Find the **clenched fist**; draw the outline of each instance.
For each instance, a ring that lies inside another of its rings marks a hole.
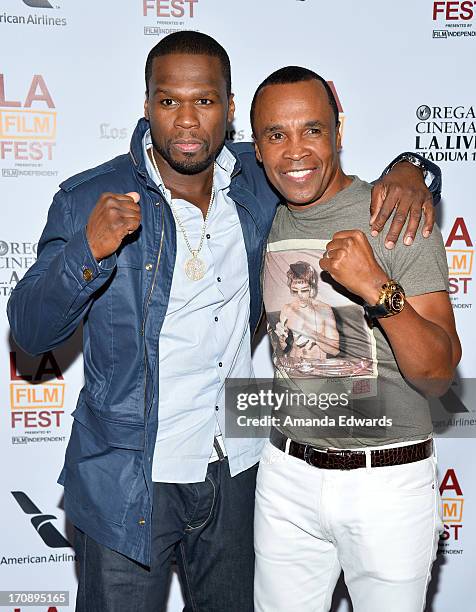
[[[359,230],[346,230],[335,233],[332,239],[327,245],[326,252],[319,262],[320,267],[327,272],[340,284],[352,293],[363,298],[368,304],[377,304],[381,287],[389,279],[376,260],[373,251],[365,234]]]
[[[132,192],[125,194],[117,194],[105,192],[101,195],[88,220],[86,234],[89,245],[95,259],[99,261],[112,255],[119,247],[124,237],[133,232],[139,227],[141,220],[141,212],[138,204],[140,197],[138,193]]]

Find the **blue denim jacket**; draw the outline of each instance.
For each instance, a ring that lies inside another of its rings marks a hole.
[[[53,349],[67,339],[82,321],[85,382],[78,399],[64,466],[59,481],[65,488],[65,511],[70,521],[98,542],[146,565],[150,563],[152,492],[151,465],[157,430],[158,401],[157,364],[158,339],[167,309],[176,253],[176,230],[172,214],[154,183],[148,177],[142,151],[142,138],[149,125],[146,120],[140,119],[132,137],[130,152],[66,180],[54,198],[38,248],[38,259],[17,285],[8,302],[8,315],[15,340],[27,352],[37,354]],[[259,322],[262,308],[260,275],[264,249],[278,201],[256,161],[253,146],[245,143],[227,145],[236,158],[229,194],[236,203],[247,252],[250,289],[250,325],[252,336]],[[85,228],[89,216],[102,192],[126,193],[139,192],[142,217],[140,230],[124,240],[119,250],[98,265],[88,245]],[[250,441],[250,450],[258,460],[262,441]],[[439,191],[440,182],[432,190]]]

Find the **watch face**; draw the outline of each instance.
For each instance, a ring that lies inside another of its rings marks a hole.
[[[397,313],[401,312],[404,306],[405,300],[404,295],[403,293],[399,291],[395,291],[390,297],[390,308],[392,312]]]

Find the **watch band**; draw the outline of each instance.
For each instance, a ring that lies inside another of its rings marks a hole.
[[[406,161],[419,168],[423,173],[424,180],[428,176],[428,171],[425,166],[424,162],[414,155],[410,153],[402,153],[388,168],[387,173],[391,171],[395,165],[403,161]]]
[[[382,318],[389,316],[389,312],[384,304],[379,303],[375,305],[364,304],[364,311],[367,318],[371,320],[371,319]]]

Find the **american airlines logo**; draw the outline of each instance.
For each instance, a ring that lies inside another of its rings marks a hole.
[[[51,548],[72,548],[71,544],[65,538],[50,521],[58,519],[56,516],[49,514],[44,514],[24,492],[20,491],[12,491],[13,496],[25,514],[32,515],[31,522],[33,526],[45,544]]]
[[[41,8],[52,9],[53,7],[51,3],[47,0],[23,0],[23,3],[30,7],[35,8]]]

